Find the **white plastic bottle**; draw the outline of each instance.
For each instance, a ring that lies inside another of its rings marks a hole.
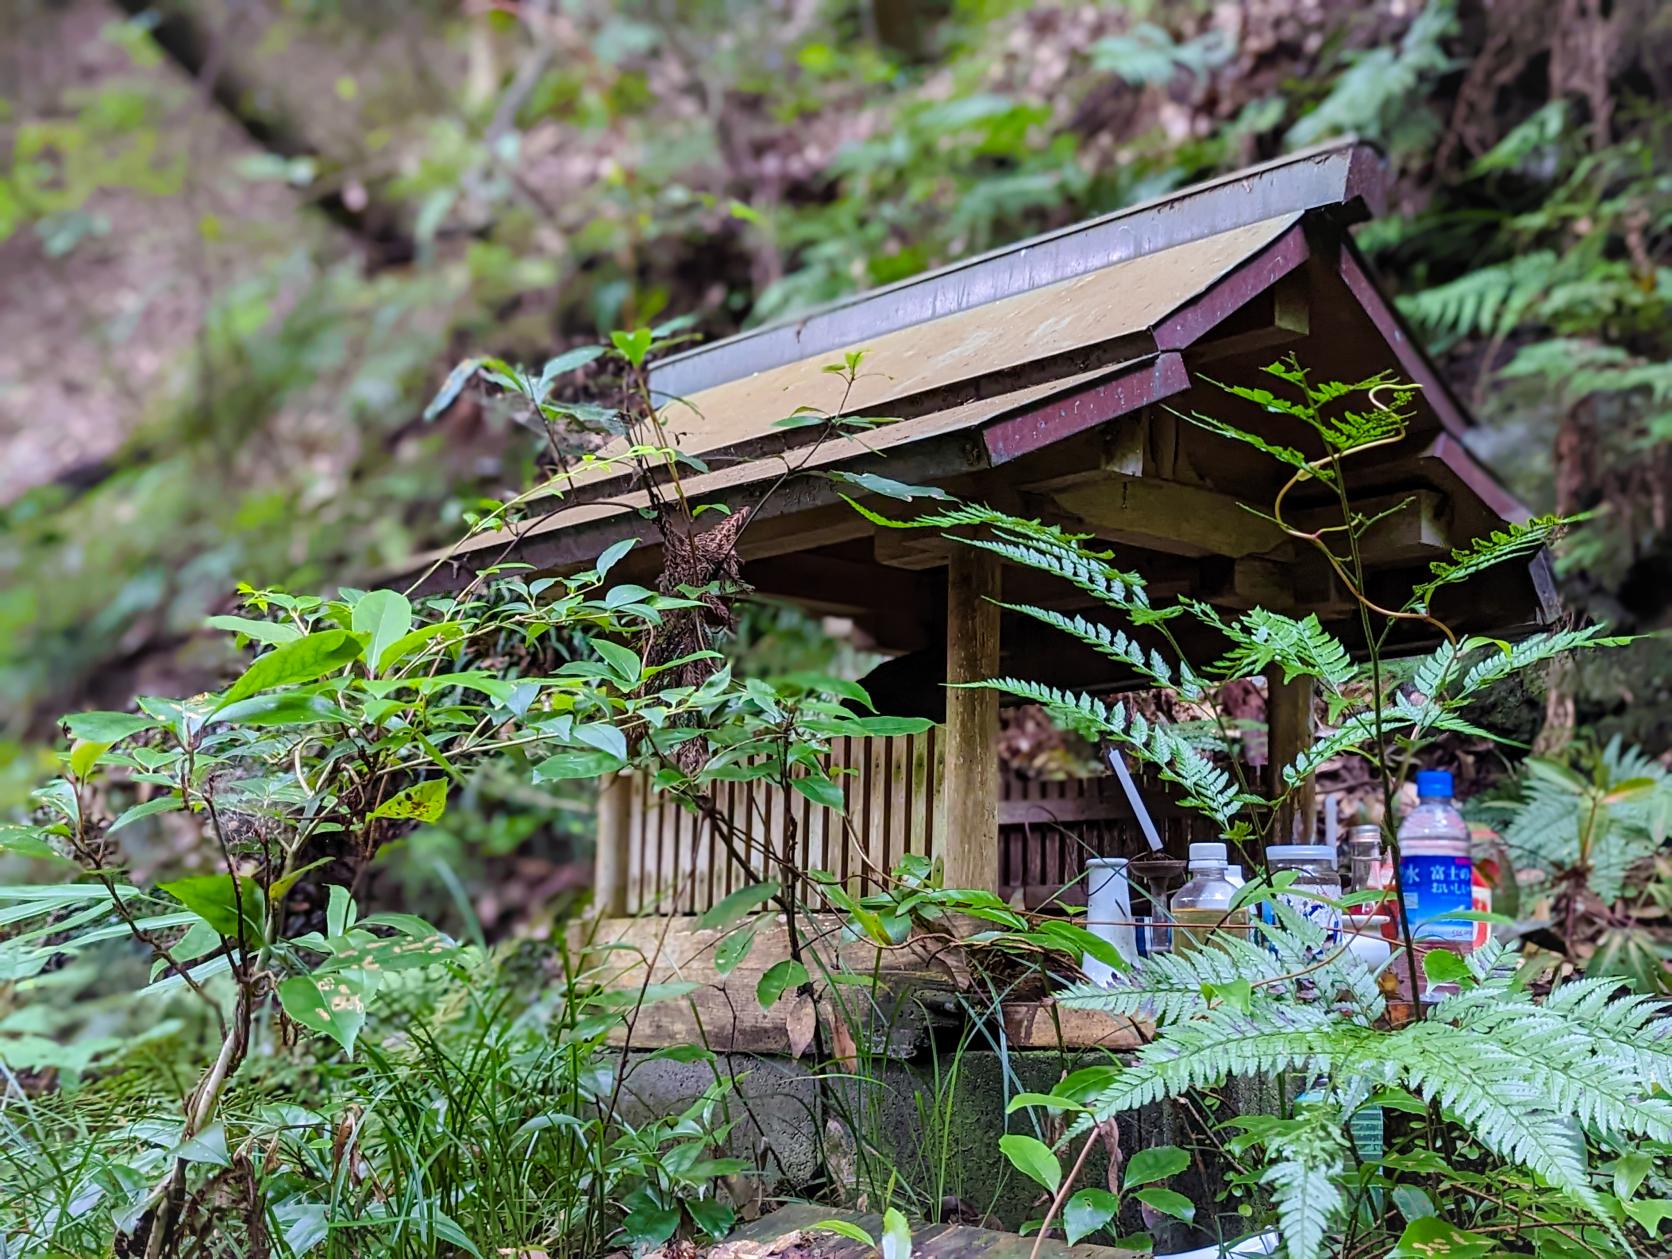
[[[1135,965],[1140,958],[1132,910],[1127,858],[1093,858],[1086,861],[1088,904],[1085,926],[1092,933],[1109,942],[1128,963]],[[1082,970],[1091,982],[1108,985],[1115,973],[1107,963],[1087,954],[1082,957]]]
[[[1453,779],[1449,771],[1419,771],[1416,776],[1418,804],[1402,821],[1398,833],[1400,847],[1399,880],[1414,939],[1422,952],[1441,947],[1461,954],[1471,950],[1476,928],[1472,921],[1447,916],[1449,912],[1469,911],[1473,908],[1472,863],[1468,826],[1453,801]],[[1447,994],[1445,990],[1424,989],[1424,1000],[1436,1000]]]
[[[1172,948],[1174,952],[1187,952],[1203,946],[1216,928],[1247,937],[1248,919],[1245,909],[1230,909],[1240,888],[1227,879],[1228,857],[1227,846],[1222,843],[1191,843],[1189,850],[1189,881],[1174,894],[1169,909],[1172,926]]]

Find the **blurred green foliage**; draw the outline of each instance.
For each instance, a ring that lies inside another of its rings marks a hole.
[[[437,426],[414,421],[461,345],[531,361],[604,328],[699,310],[706,335],[780,316],[1347,131],[1384,145],[1398,175],[1393,211],[1361,236],[1485,423],[1479,441],[1534,509],[1602,509],[1565,560],[1579,606],[1636,629],[1664,625],[1668,449],[1666,129],[1648,70],[1668,39],[1663,15],[1626,3],[1586,28],[1508,39],[1528,5],[1483,13],[1447,0],[1416,6],[1327,4],[1311,19],[1257,2],[1032,6],[998,0],[663,4],[577,1],[474,13],[446,5],[317,2],[257,5],[234,27],[215,6],[184,2],[105,24],[99,40],[121,55],[102,76],[7,104],[0,161],[0,237],[64,270],[102,251],[143,249],[121,212],[139,198],[162,204],[239,265],[174,342],[175,368],[125,416],[121,444],[93,475],[48,482],[5,506],[0,544],[0,706],[12,737],[41,733],[42,713],[129,693],[134,672],[157,668],[207,686],[220,663],[189,641],[193,628],[238,579],[312,586],[382,570],[453,532],[474,499],[511,492],[535,475],[540,438],[495,409],[466,404]],[[1591,711],[1663,746],[1664,649],[1654,643],[1590,676]],[[220,127],[240,111],[288,140],[271,151],[240,135],[233,161],[195,140],[180,118],[213,112]],[[205,185],[231,199],[283,189],[295,207],[265,228],[202,206]],[[191,81],[157,41],[182,17],[216,55]],[[89,331],[117,346],[103,355],[66,345],[79,373],[121,372],[120,311]],[[1564,49],[1583,38],[1611,39],[1612,59],[1585,79]],[[308,208],[334,198],[349,210],[333,227]],[[230,110],[205,88],[247,88]]]

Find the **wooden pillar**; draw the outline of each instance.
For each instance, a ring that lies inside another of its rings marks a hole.
[[[594,912],[600,916],[624,916],[627,912],[632,775],[612,773],[600,783],[596,814],[597,829],[594,876]]]
[[[1266,670],[1268,744],[1267,788],[1273,800],[1287,787],[1282,770],[1313,743],[1314,678],[1300,677],[1291,682],[1284,682],[1282,667],[1274,666]],[[1292,797],[1275,809],[1275,823],[1269,837],[1271,843],[1312,842],[1316,831],[1316,789],[1314,779],[1309,775]]]
[[[997,891],[998,882],[998,695],[992,690],[948,688],[946,705],[944,882],[947,887]],[[947,682],[954,683],[994,678],[999,668],[999,609],[993,601],[1000,595],[1000,561],[996,555],[981,549],[954,543],[949,559],[947,598]]]

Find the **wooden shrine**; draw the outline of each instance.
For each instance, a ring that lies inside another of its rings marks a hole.
[[[1135,684],[1117,665],[1027,619],[1001,613],[994,599],[1084,611],[1071,588],[924,532],[877,529],[840,498],[855,485],[799,475],[772,493],[790,460],[810,471],[872,473],[1093,533],[1115,548],[1119,565],[1145,573],[1153,596],[1184,592],[1228,608],[1312,612],[1350,644],[1358,637],[1356,610],[1323,561],[1238,504],[1266,505],[1285,478],[1276,463],[1174,415],[1196,409],[1286,444],[1310,448],[1299,422],[1234,399],[1209,381],[1262,382],[1258,368],[1291,350],[1321,379],[1359,380],[1385,370],[1421,386],[1407,439],[1354,472],[1367,510],[1411,500],[1364,535],[1372,587],[1407,593],[1433,560],[1524,513],[1467,449],[1468,418],[1372,275],[1347,230],[1379,209],[1386,176],[1380,156],[1364,143],[1340,142],[1231,175],[663,360],[651,375],[671,442],[711,469],[682,479],[687,500],[754,510],[741,544],[744,577],[758,596],[848,618],[878,649],[907,661],[874,690],[889,710],[936,717],[934,730],[911,738],[853,740],[836,750],[858,854],[845,849],[822,811],[801,800],[728,798],[721,807],[755,828],[794,811],[805,860],[866,887],[866,872],[917,851],[942,860],[947,885],[1012,892],[1072,879],[1086,853],[1131,854],[1138,843],[1130,812],[1103,780],[1048,788],[1016,782],[997,762],[997,695],[936,685],[1006,674],[1104,692]],[[659,806],[642,784],[623,779],[602,792],[596,902],[604,915],[692,915],[747,877],[718,863],[696,817]],[[456,557],[461,571],[491,555],[554,571],[575,571],[620,538],[640,540],[616,575],[653,582],[659,563],[654,526],[636,511],[644,498],[624,473],[584,482],[566,494],[563,511],[526,521]],[[1512,635],[1548,621],[1556,606],[1547,556],[1499,568],[1437,614],[1459,628]],[[898,417],[898,422],[803,450],[821,430],[775,426],[799,406],[836,407],[844,383],[823,368],[860,348],[867,357],[845,405],[848,414]],[[1273,679],[1269,706],[1274,760],[1308,741],[1309,699]],[[1147,788],[1173,854],[1202,833]],[[1290,497],[1300,517],[1334,510],[1307,485]],[[877,496],[865,501],[892,516],[913,508]]]

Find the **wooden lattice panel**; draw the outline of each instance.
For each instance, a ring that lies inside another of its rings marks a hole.
[[[935,857],[946,847],[944,731],[933,727],[922,735],[837,739],[826,762],[828,773],[842,787],[846,804],[841,814],[763,782],[722,782],[715,789],[719,814],[737,834],[738,859],[733,859],[711,820],[653,792],[643,776],[631,783],[628,819],[626,913],[699,914],[734,890],[780,876],[776,856],[793,835],[795,865],[802,870],[824,870],[838,877],[855,895],[873,891],[906,852]],[[1051,897],[1054,890],[1079,883],[1089,856],[1140,856],[1148,851],[1131,809],[1112,776],[1046,781],[1009,773],[1001,775],[996,835],[999,894],[1025,889],[1029,903]],[[1216,838],[1212,824],[1180,810],[1156,781],[1140,776],[1139,789],[1169,852],[1180,855],[1191,840]],[[1071,890],[1068,900],[1084,899]]]
[[[780,876],[774,857],[793,836],[797,867],[834,873],[857,895],[879,887],[878,876],[892,869],[906,852],[934,857],[945,829],[943,738],[936,727],[918,735],[837,739],[826,761],[827,772],[844,789],[845,809],[840,813],[764,782],[723,782],[716,785],[718,811],[740,838],[741,852],[731,854],[712,821],[652,792],[643,777],[633,783],[628,824],[628,913],[698,914],[737,888]]]

